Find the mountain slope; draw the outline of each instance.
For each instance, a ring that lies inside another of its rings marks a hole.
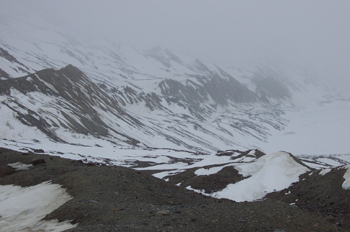
[[[125,44],[108,41],[94,41],[83,38],[73,38],[61,32],[53,25],[22,9],[22,13],[15,16],[5,12],[1,15],[0,28],[3,35],[0,39],[1,111],[2,115],[0,131],[2,144],[8,146],[17,142],[21,143],[19,147],[35,148],[38,144],[51,143],[50,139],[56,142],[56,153],[66,149],[71,144],[96,148],[100,146],[108,150],[108,154],[98,155],[117,160],[119,156],[113,153],[119,149],[162,149],[186,150],[188,154],[199,152],[208,154],[218,150],[259,148],[268,153],[284,150],[291,151],[296,154],[348,153],[349,148],[346,142],[349,134],[346,125],[350,107],[348,99],[332,96],[330,92],[310,74],[298,69],[285,66],[278,67],[259,65],[237,68],[224,64],[214,64],[190,57],[159,47],[145,51],[141,51]],[[83,156],[92,155],[85,148]],[[336,134],[341,134],[341,139],[337,138]]]
[[[259,65],[253,65],[242,68],[235,68],[231,66],[206,62],[158,47],[145,51],[138,50],[125,44],[108,41],[91,41],[84,38],[73,38],[62,33],[54,26],[33,15],[27,15],[27,21],[20,17],[15,17],[4,12],[1,18],[0,29],[3,35],[0,39],[0,76],[3,81],[15,79],[49,69],[47,76],[52,75],[57,71],[69,65],[73,65],[86,75],[86,85],[95,85],[90,89],[86,89],[88,94],[99,96],[102,100],[90,101],[86,95],[80,107],[76,97],[65,98],[65,110],[57,105],[59,100],[48,100],[57,97],[49,86],[37,83],[41,88],[27,87],[47,100],[43,103],[48,111],[48,102],[55,102],[51,107],[61,110],[64,116],[47,116],[41,120],[45,128],[40,129],[45,135],[49,135],[57,141],[68,141],[72,143],[89,144],[86,139],[101,137],[115,144],[138,144],[142,146],[151,147],[194,150],[201,152],[210,152],[234,148],[241,149],[259,148],[271,152],[281,149],[277,143],[287,143],[292,134],[304,134],[304,132],[284,131],[292,120],[291,113],[302,112],[304,107],[312,104],[317,107],[320,102],[325,102],[324,96],[330,94],[325,87],[309,74],[295,68],[285,66],[276,68]],[[10,125],[14,125],[26,135],[27,128],[12,119],[13,110],[4,105],[3,110],[2,131],[3,139],[21,140],[21,136],[16,136]],[[82,87],[77,83],[72,83],[59,93],[65,95],[64,91],[70,92],[71,97],[87,93],[73,91]],[[54,81],[51,76],[49,82],[56,90],[61,89],[59,81]],[[10,93],[10,99],[17,95],[8,91],[2,93],[2,104]],[[346,150],[346,146],[337,144],[341,151]],[[343,108],[349,108],[347,102],[343,101]],[[58,127],[57,117],[64,124]],[[335,97],[329,97],[326,101],[334,101]],[[42,134],[35,139],[43,140]],[[24,104],[18,97],[18,104]],[[72,108],[81,109],[76,111]],[[283,134],[288,133],[289,137]]]
[[[121,136],[125,142],[133,144],[136,141],[122,134],[105,124],[98,111],[107,111],[112,114],[117,118],[122,118],[118,115],[125,114],[118,106],[116,101],[101,91],[99,87],[92,82],[79,70],[72,66],[68,66],[58,71],[51,69],[43,70],[31,75],[13,79],[1,80],[0,95],[7,96],[6,100],[2,101],[5,107],[13,111],[16,119],[28,126],[35,127],[52,139],[57,142],[68,142],[58,136],[55,132],[57,130],[70,130],[73,132],[86,135],[90,134],[94,135],[107,137],[109,135]],[[129,120],[136,124],[138,121],[129,116]],[[10,125],[10,121],[6,122]]]

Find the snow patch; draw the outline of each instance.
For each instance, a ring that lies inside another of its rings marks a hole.
[[[189,190],[202,194],[208,196],[210,196],[210,194],[205,193],[205,190],[201,190],[195,189],[190,186],[187,186],[186,189]]]
[[[293,183],[299,181],[299,176],[310,170],[306,167],[301,165],[294,160],[289,153],[283,152],[279,152],[268,155],[262,156],[254,162],[245,164],[240,164],[235,166],[239,173],[245,177],[250,177],[234,184],[230,184],[224,189],[218,192],[212,194],[213,197],[230,199],[238,202],[247,201],[253,201],[261,199],[268,193],[282,190],[289,187]]]
[[[195,171],[194,174],[198,176],[201,175],[208,175],[215,174],[220,171],[225,167],[223,166],[218,166],[220,167],[205,168],[201,168]]]
[[[7,165],[13,168],[17,171],[26,170],[30,169],[30,168],[34,166],[31,164],[24,164],[20,162],[15,162],[17,163],[12,163]]]
[[[346,166],[347,170],[344,175],[343,177],[345,180],[342,185],[342,188],[346,190],[350,190],[350,165],[348,165]]]
[[[331,169],[327,168],[326,169],[322,169],[319,174],[323,176],[331,171]]]
[[[0,185],[0,232],[23,231],[48,231],[57,232],[76,227],[76,225],[72,225],[67,221],[59,222],[56,220],[46,221],[42,220],[45,216],[61,206],[61,205],[73,198],[59,185],[48,182],[42,182],[44,183],[29,187],[23,187],[11,185]]]

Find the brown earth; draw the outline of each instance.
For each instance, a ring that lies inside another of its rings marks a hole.
[[[73,223],[78,223],[77,227],[68,231],[289,231],[346,231],[350,229],[346,223],[336,224],[318,212],[307,208],[303,209],[291,205],[287,202],[280,202],[281,197],[276,196],[263,201],[238,203],[233,201],[216,199],[204,196],[177,186],[171,183],[155,178],[148,173],[122,167],[88,164],[47,155],[22,153],[0,148],[0,169],[3,176],[0,180],[0,185],[13,184],[23,186],[30,186],[38,184],[44,181],[48,181],[62,185],[73,198],[58,209],[47,215],[44,219],[72,220]],[[27,164],[39,160],[30,170],[14,172],[8,168],[7,163],[21,162]],[[229,174],[233,170],[225,170]],[[296,195],[298,190],[294,190]]]

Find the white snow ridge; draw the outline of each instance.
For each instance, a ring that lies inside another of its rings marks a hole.
[[[344,168],[347,168],[347,171],[345,173],[343,177],[345,180],[342,185],[342,188],[346,190],[350,190],[350,165],[348,165]]]
[[[42,220],[45,216],[61,206],[61,205],[73,198],[59,185],[48,182],[42,182],[44,183],[29,187],[23,187],[11,185],[0,185],[0,232],[35,231],[44,231],[57,232],[66,230],[78,226],[70,224],[68,221],[59,222],[55,220],[48,221]]]
[[[241,164],[234,167],[240,172],[238,173],[245,177],[250,176],[250,177],[234,184],[230,184],[224,189],[211,195],[218,198],[227,198],[238,202],[247,201],[253,201],[261,199],[268,193],[279,191],[289,187],[293,183],[298,181],[300,175],[310,170],[310,169],[296,162],[289,153],[283,152],[278,152],[268,155],[262,156],[254,162]]]

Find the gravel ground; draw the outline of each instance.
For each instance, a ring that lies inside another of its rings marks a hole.
[[[22,153],[0,148],[0,185],[13,184],[23,186],[32,186],[48,180],[62,185],[73,198],[61,207],[46,216],[43,220],[56,219],[60,221],[70,220],[74,223],[78,223],[77,227],[68,231],[345,231],[350,228],[338,225],[324,217],[317,212],[292,206],[286,201],[281,201],[281,197],[275,196],[263,201],[248,203],[249,202],[240,203],[210,198],[185,189],[168,182],[155,178],[148,173],[122,167],[114,167],[90,164],[84,164],[79,161],[68,160],[58,157],[35,154]],[[14,172],[7,164],[16,162],[32,163],[36,164],[30,170]]]
[[[272,200],[278,200],[290,204],[294,204],[299,208],[310,212],[326,220],[350,231],[350,191],[342,189],[342,184],[344,180],[343,177],[347,169],[340,168],[336,168],[324,175],[317,175],[321,171],[316,170],[311,174],[305,174],[300,177],[303,180],[294,184],[287,189],[280,192],[269,194],[267,197]]]

